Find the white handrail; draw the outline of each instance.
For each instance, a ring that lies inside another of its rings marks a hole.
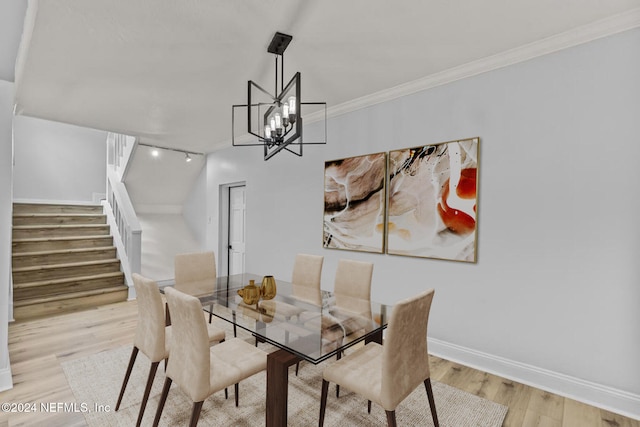
[[[126,173],[131,156],[136,146],[135,139],[129,136],[110,133],[107,139],[107,198],[104,204],[104,209],[120,259],[126,282],[129,288],[129,299],[135,298],[135,292],[132,279],[132,273],[141,273],[141,253],[142,249],[141,238],[142,230],[122,178]]]

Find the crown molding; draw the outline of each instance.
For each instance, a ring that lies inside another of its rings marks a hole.
[[[640,26],[640,8],[636,8],[627,12],[604,19],[534,42],[440,72],[334,106],[327,109],[327,117],[333,117],[425,90],[525,61],[611,35],[635,28]],[[320,119],[310,115],[304,119],[309,123]]]

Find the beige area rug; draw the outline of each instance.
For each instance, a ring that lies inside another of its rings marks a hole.
[[[131,352],[130,345],[116,349],[102,352],[83,358],[62,363],[63,369],[78,403],[87,409],[84,415],[89,426],[135,426],[150,364],[143,354],[139,353],[119,411],[114,409]],[[262,426],[265,421],[265,405],[266,373],[262,372],[240,383],[240,406],[235,408],[232,386],[229,390],[229,399],[225,401],[224,392],[217,393],[205,401],[198,426]],[[444,427],[484,427],[501,426],[508,411],[506,407],[438,382],[432,382],[440,425]],[[322,370],[331,360],[317,365],[302,362],[298,378],[291,367],[289,378],[288,426],[318,426],[318,420]],[[367,414],[367,402],[362,397],[343,389],[339,400],[335,396],[335,384],[330,386],[324,426],[386,426],[385,412],[380,406],[372,405],[372,414]],[[433,426],[425,389],[421,385],[400,406],[396,412],[398,426]],[[160,421],[161,426],[187,426],[193,405],[177,386],[173,384]],[[150,426],[155,415],[164,380],[163,364],[160,364],[143,419],[143,425]],[[261,344],[261,348],[270,351],[272,347]]]

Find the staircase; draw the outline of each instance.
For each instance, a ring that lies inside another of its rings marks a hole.
[[[35,204],[14,203],[13,208],[13,231],[12,258],[14,309],[14,319],[19,320],[45,316],[94,307],[100,305],[127,300],[128,289],[124,282],[124,278],[105,216],[102,212],[102,206]]]

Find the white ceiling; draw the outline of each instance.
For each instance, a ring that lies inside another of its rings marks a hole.
[[[265,50],[276,30],[294,36],[285,56],[285,80],[298,70],[302,73],[302,101],[327,101],[330,112],[363,97],[503,53],[564,33],[595,25],[606,28],[608,22],[626,22],[620,17],[634,15],[631,26],[638,26],[640,0],[488,0],[482,1],[390,0],[235,0],[90,0],[30,1],[16,68],[16,97],[17,113],[137,136],[143,142],[207,153],[231,144],[231,105],[246,103],[246,81],[252,80],[269,90],[274,84],[273,56]],[[0,13],[8,8],[3,0]],[[19,34],[19,24],[12,24]]]

